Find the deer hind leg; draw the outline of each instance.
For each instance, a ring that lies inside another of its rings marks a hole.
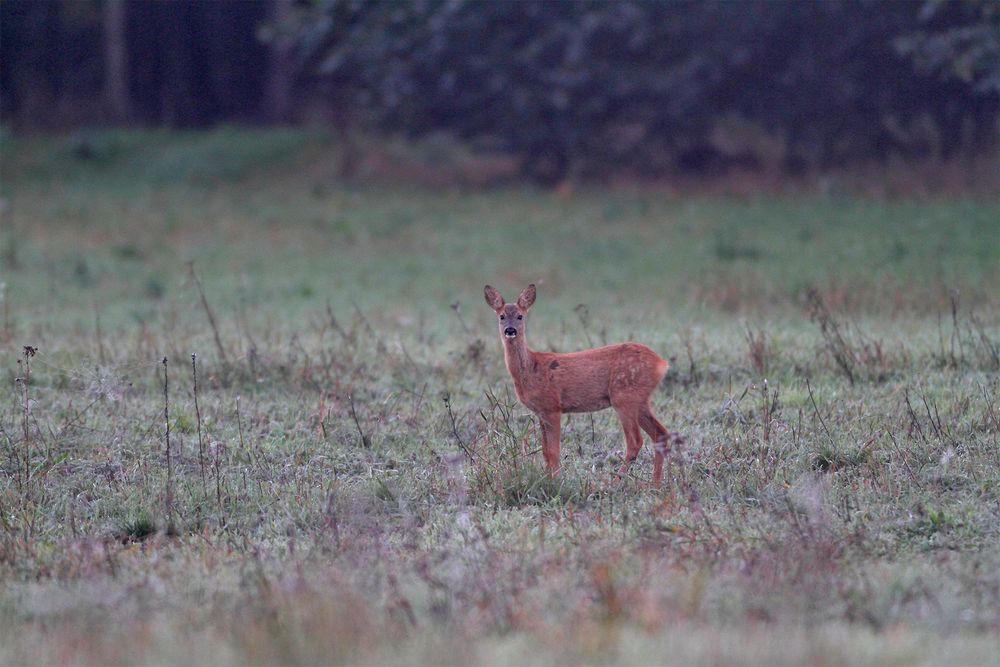
[[[624,460],[619,472],[620,474],[624,474],[629,468],[638,456],[640,450],[642,445],[642,437],[637,415],[632,412],[619,409],[617,412],[623,428],[625,439]]]
[[[560,437],[561,413],[555,412],[539,415],[542,437],[542,451],[546,466],[551,474],[558,472],[560,459]]]
[[[656,418],[648,405],[639,413],[638,424],[651,437],[653,450],[653,485],[658,488],[661,484],[664,458],[667,452],[669,432]]]

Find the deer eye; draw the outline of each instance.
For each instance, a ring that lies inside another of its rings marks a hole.
[[[505,315],[500,315],[499,318],[500,320],[504,320],[505,319]]]
[[[523,318],[523,316],[522,315],[518,315],[517,318],[518,320],[522,320]]]

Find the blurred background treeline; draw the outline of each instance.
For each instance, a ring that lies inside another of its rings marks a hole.
[[[599,2],[424,0],[420,1],[298,0],[3,0],[0,4],[0,108],[5,128],[18,132],[102,126],[202,128],[222,123],[327,125],[347,139],[358,130],[412,138],[438,133],[515,158],[519,173],[541,183],[613,174],[653,177],[669,172],[714,173],[734,168],[789,174],[884,161],[949,161],[996,154],[1000,128],[1000,4],[994,0],[906,0]]]

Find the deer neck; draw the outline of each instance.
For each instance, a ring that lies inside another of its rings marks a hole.
[[[527,346],[526,340],[522,335],[512,341],[508,340],[504,340],[504,350],[506,366],[516,385],[520,384],[524,378],[534,372],[535,368],[534,353]]]

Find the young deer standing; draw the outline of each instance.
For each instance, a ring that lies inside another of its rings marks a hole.
[[[642,445],[641,428],[652,438],[654,452],[653,483],[659,488],[662,477],[662,468],[669,432],[652,414],[649,398],[667,372],[668,363],[647,346],[630,342],[570,353],[535,352],[529,349],[525,337],[525,317],[535,300],[536,290],[532,283],[523,291],[514,304],[507,304],[496,289],[487,285],[484,291],[486,302],[497,313],[507,369],[512,377],[518,399],[540,418],[543,456],[550,472],[555,473],[560,466],[560,423],[562,413],[591,412],[613,407],[619,416],[625,435],[625,459],[621,471],[625,471],[636,458]]]

